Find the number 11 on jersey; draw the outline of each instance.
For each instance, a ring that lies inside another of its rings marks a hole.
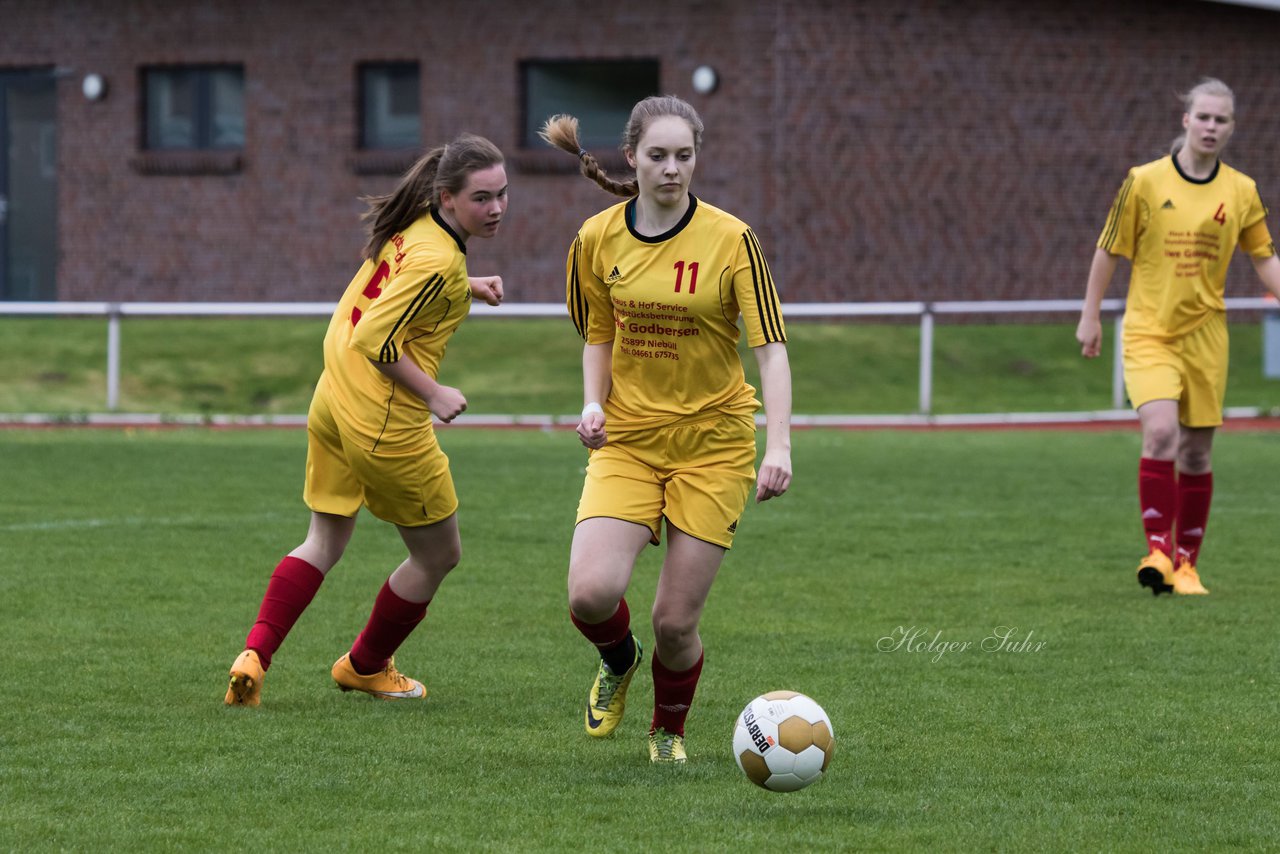
[[[689,262],[688,267],[690,278],[688,292],[691,295],[695,293],[699,262]],[[686,262],[682,261],[677,261],[674,266],[676,273],[676,278],[674,291],[680,294]]]

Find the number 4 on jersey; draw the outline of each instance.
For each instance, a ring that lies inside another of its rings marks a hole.
[[[1224,226],[1226,222],[1225,207],[1225,203],[1220,203],[1216,213],[1213,215],[1213,220]]]

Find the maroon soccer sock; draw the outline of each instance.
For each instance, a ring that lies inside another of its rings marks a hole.
[[[571,620],[580,633],[599,648],[603,649],[614,645],[624,640],[630,632],[630,619],[629,608],[624,597],[619,603],[613,615],[604,621],[597,623],[588,623],[582,620],[570,611]]]
[[[654,687],[654,713],[651,724],[651,731],[661,728],[670,733],[683,736],[685,723],[703,666],[704,654],[700,654],[696,663],[687,670],[678,672],[670,670],[660,661],[656,652],[651,659],[651,664]]]
[[[256,650],[264,670],[269,667],[273,655],[315,595],[324,579],[324,574],[307,562],[291,555],[282,559],[273,572],[261,604],[257,619],[246,638],[245,648]]]
[[[430,600],[423,602],[411,602],[400,597],[392,590],[388,578],[377,595],[369,621],[354,643],[350,653],[350,661],[358,674],[371,675],[384,669],[395,652],[414,629],[425,617]]]
[[[1213,489],[1212,471],[1198,475],[1179,474],[1177,487],[1178,503],[1177,517],[1176,558],[1178,563],[1187,562],[1195,566],[1206,530]]]
[[[1172,537],[1178,503],[1178,492],[1174,462],[1170,460],[1156,460],[1144,457],[1140,459],[1138,489],[1143,525],[1149,551],[1160,551],[1171,557],[1173,550]]]

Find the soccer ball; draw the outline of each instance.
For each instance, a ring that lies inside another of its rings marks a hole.
[[[824,710],[811,698],[793,691],[774,691],[753,699],[737,718],[733,739],[733,749],[739,767],[754,784],[773,791],[788,792],[804,788],[822,777],[834,752],[834,737],[830,719]]]

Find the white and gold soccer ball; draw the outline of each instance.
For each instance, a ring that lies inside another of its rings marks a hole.
[[[835,747],[834,733],[828,715],[813,699],[794,691],[774,691],[752,699],[737,718],[733,739],[733,750],[739,767],[753,783],[766,789],[782,792],[797,791],[817,781],[826,771]]]

